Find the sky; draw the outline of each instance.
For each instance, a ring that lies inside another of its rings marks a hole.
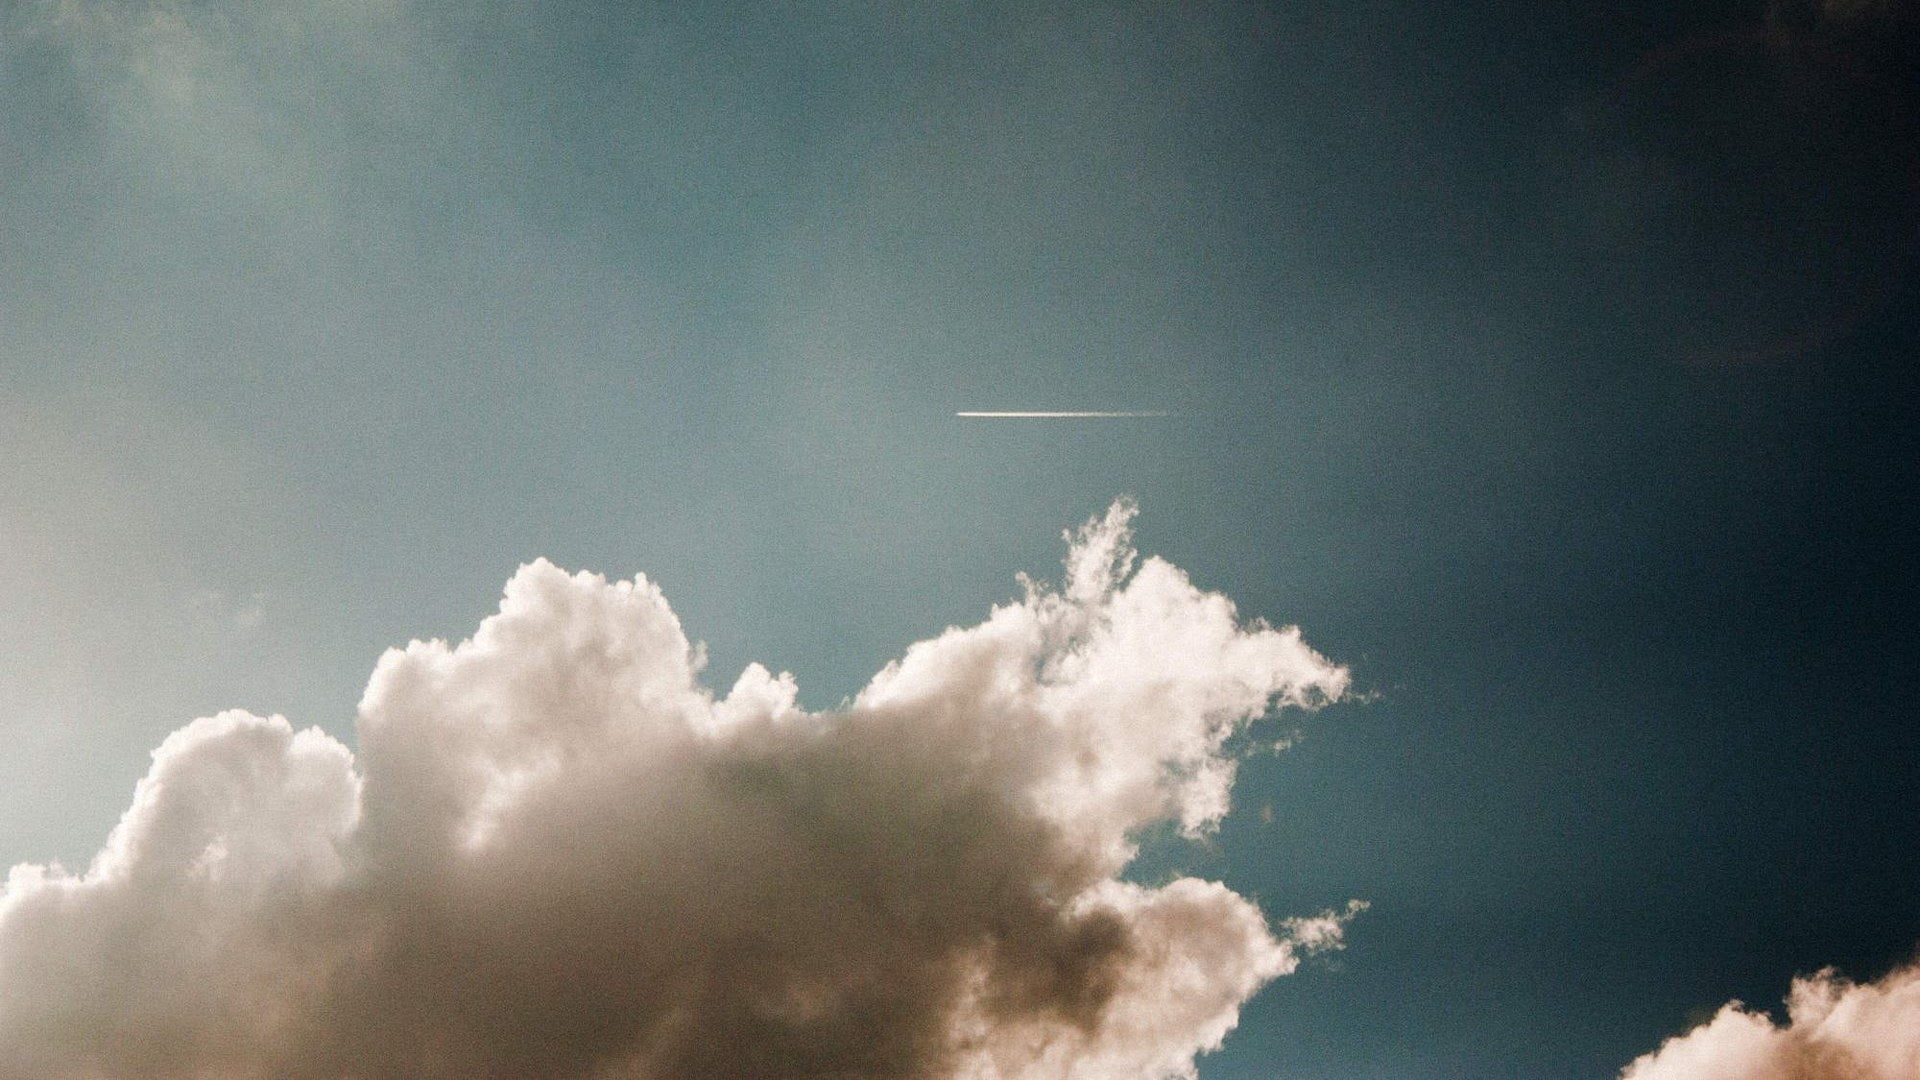
[[[1196,1060],[1200,1078],[1613,1078],[1647,1054],[1635,1078],[1914,1075],[1920,904],[1916,482],[1920,480],[1920,86],[1907,66],[1920,14],[1898,0],[1579,4],[628,4],[413,0],[10,0],[0,23],[0,865],[28,864],[0,902],[0,1041],[49,1077],[203,1065],[270,1076],[285,1060],[229,1061],[231,1002],[155,997],[153,1026],[71,1034],[152,985],[98,986],[125,941],[278,941],[279,960],[195,953],[133,972],[284,991],[270,1046],[313,1056],[312,1074],[586,1076],[595,1068],[930,1077],[989,1067],[929,1033],[976,1024],[1002,1076],[1162,1076]],[[831,1025],[858,902],[918,913],[937,894],[958,905],[858,971],[913,975],[869,1046],[835,1028],[802,1048],[741,1024]],[[656,1012],[761,1034],[770,1059],[707,1060],[620,1041]],[[596,985],[637,1012],[581,1003],[525,971],[537,951],[613,949],[635,975]],[[1193,1014],[1156,1028],[1173,969],[1143,961],[1156,937],[1226,951]],[[700,922],[698,894],[781,926],[770,968],[702,950],[763,924]],[[446,911],[542,912],[536,881],[557,882],[552,932],[507,948]],[[428,981],[446,987],[394,1025],[349,1038],[299,1026],[320,1000],[361,1021]],[[633,948],[614,912],[650,904],[699,942]],[[409,833],[406,800],[444,782],[459,841]],[[212,820],[234,870],[153,853]],[[731,991],[659,1005],[648,988],[691,965]],[[607,713],[682,741],[656,755],[578,719]],[[335,956],[338,1002],[292,977],[289,957]],[[573,812],[604,857],[543,858]],[[166,807],[226,769],[253,779],[176,815]],[[709,773],[816,821],[767,820]],[[1006,410],[1151,413],[1086,419],[957,418]],[[1029,891],[965,896],[981,865]],[[789,898],[757,877],[770,858],[801,884]],[[946,795],[935,812],[900,793],[915,776]],[[883,898],[834,899],[854,867]],[[394,1064],[423,1031],[445,1058]],[[371,945],[340,926],[402,927]]]

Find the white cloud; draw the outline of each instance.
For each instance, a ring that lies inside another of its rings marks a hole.
[[[724,698],[698,684],[699,656],[656,587],[529,564],[510,581],[500,610],[466,643],[416,642],[381,658],[360,706],[358,757],[321,732],[236,712],[195,721],[165,740],[124,819],[86,872],[16,866],[0,901],[0,1080],[667,1077],[1134,1078],[1191,1076],[1194,1055],[1221,1042],[1248,996],[1308,953],[1338,946],[1347,911],[1270,926],[1255,905],[1219,884],[1184,878],[1155,889],[1120,881],[1137,830],[1165,819],[1204,833],[1225,813],[1234,768],[1225,741],[1276,702],[1307,707],[1342,696],[1348,677],[1286,629],[1240,625],[1232,604],[1156,558],[1136,567],[1122,503],[1074,537],[1062,590],[1034,586],[982,622],[914,645],[841,711],[810,714],[796,705],[794,680],[752,665]]]
[[[1828,970],[1795,980],[1787,1000],[1789,1018],[1784,1026],[1733,1001],[1722,1008],[1711,1020],[1635,1061],[1622,1072],[1622,1080],[1912,1080],[1920,1075],[1920,967],[1895,971],[1876,983],[1856,984]]]

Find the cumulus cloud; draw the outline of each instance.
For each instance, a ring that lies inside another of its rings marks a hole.
[[[1920,1076],[1920,966],[1895,971],[1876,983],[1856,984],[1828,969],[1794,981],[1787,999],[1788,1019],[1783,1026],[1764,1013],[1749,1011],[1738,1002],[1727,1003],[1710,1021],[1665,1043],[1658,1051],[1641,1057],[1623,1071],[1621,1080],[1910,1080]]]
[[[1123,880],[1139,830],[1165,820],[1202,834],[1226,813],[1234,768],[1228,739],[1275,705],[1314,707],[1344,694],[1348,676],[1287,629],[1242,623],[1227,598],[1198,590],[1170,563],[1134,557],[1125,502],[1071,536],[1064,587],[1034,585],[979,623],[912,646],[842,709],[812,713],[797,705],[794,679],[751,665],[724,697],[699,683],[700,657],[657,587],[528,564],[509,582],[499,611],[459,645],[417,641],[380,659],[359,708],[357,754],[320,731],[235,711],[195,721],[166,739],[121,822],[86,872],[15,866],[0,902],[0,1080],[452,1078],[1144,1078],[1193,1076],[1193,1057],[1223,1040],[1248,996],[1312,952],[1335,947],[1357,907],[1271,926],[1256,905],[1218,883],[1185,878],[1154,888]]]

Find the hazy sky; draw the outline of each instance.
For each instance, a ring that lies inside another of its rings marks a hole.
[[[750,662],[794,673],[805,709],[834,709],[907,648],[1021,595],[1015,572],[1060,581],[1061,532],[1134,495],[1138,543],[1350,671],[1350,699],[1254,728],[1254,748],[1301,729],[1291,749],[1246,756],[1217,835],[1153,832],[1130,880],[1218,879],[1280,923],[1365,900],[1339,951],[1308,961],[1255,996],[1201,1078],[1607,1077],[1735,998],[1765,1009],[1819,967],[1876,980],[1920,943],[1920,677],[1916,228],[1920,214],[1914,10],[1895,1],[1672,4],[1655,13],[1541,3],[640,5],[489,0],[9,0],[0,13],[0,862],[88,864],[170,731],[230,707],[317,726],[356,750],[355,709],[385,648],[472,635],[523,562],[657,581],[722,694]],[[1166,413],[1086,420],[961,419],[974,409]]]

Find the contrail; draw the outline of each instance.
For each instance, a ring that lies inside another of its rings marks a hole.
[[[1127,411],[958,411],[954,415],[960,418],[1019,419],[1054,419],[1077,418],[1095,419],[1168,417],[1170,413],[1163,410],[1131,410]]]

